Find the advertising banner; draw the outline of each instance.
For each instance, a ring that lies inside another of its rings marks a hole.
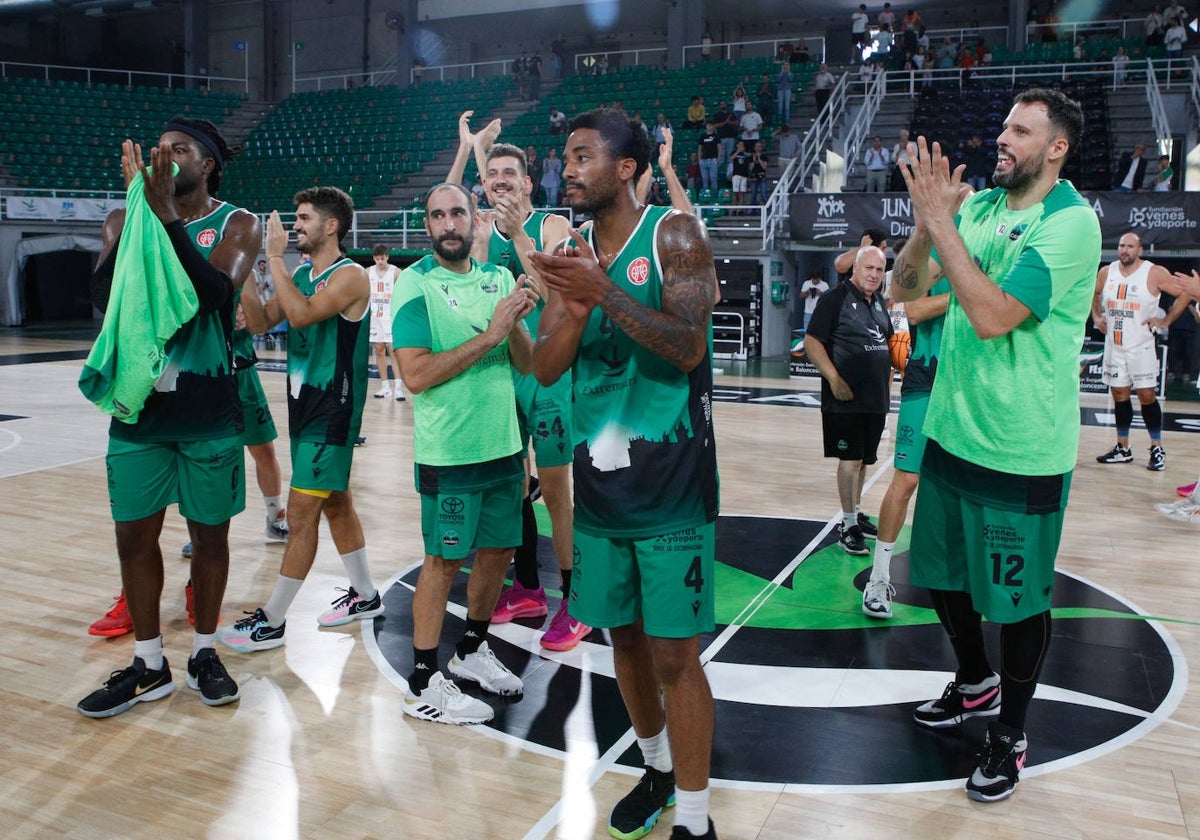
[[[5,202],[5,217],[9,219],[26,219],[56,221],[103,221],[111,210],[124,206],[124,199],[56,198],[36,196],[9,196]]]

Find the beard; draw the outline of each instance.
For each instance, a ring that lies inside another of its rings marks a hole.
[[[1044,151],[1034,157],[1021,161],[1015,161],[1011,170],[1006,173],[993,172],[993,181],[995,185],[1006,189],[1010,192],[1021,193],[1037,180],[1045,166],[1045,156]]]
[[[463,234],[458,236],[444,235],[434,240],[433,245],[435,252],[445,260],[455,262],[461,261],[469,257],[473,243],[473,234]],[[448,240],[458,239],[457,244],[447,244]]]

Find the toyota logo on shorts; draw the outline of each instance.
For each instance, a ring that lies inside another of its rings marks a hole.
[[[457,497],[447,497],[442,500],[441,507],[444,512],[450,514],[459,514],[463,511],[465,504],[461,498]]]

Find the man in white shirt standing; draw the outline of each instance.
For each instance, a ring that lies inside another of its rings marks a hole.
[[[829,285],[823,278],[818,269],[814,271],[811,276],[802,284],[801,295],[804,301],[803,329],[807,330],[813,312],[820,297],[829,290]]]
[[[388,247],[381,243],[373,247],[374,264],[368,269],[370,288],[370,339],[374,351],[381,388],[373,395],[377,400],[393,397],[398,401],[405,401],[398,365],[393,359],[393,348],[390,340],[391,332],[390,307],[394,283],[399,273],[399,269],[388,262]],[[389,372],[389,363],[393,372]]]

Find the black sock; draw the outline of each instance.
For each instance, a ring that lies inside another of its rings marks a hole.
[[[1051,632],[1051,613],[1047,611],[1013,624],[1005,625],[1001,628],[1001,699],[1000,722],[1024,732],[1025,717],[1034,694],[1049,645]]]
[[[425,650],[413,647],[414,659],[414,668],[408,679],[410,690],[418,694],[427,687],[432,676],[439,668],[437,659],[438,651],[437,647]]]
[[[958,662],[956,681],[965,684],[977,684],[992,676],[994,672],[988,660],[982,633],[982,620],[980,614],[974,610],[969,593],[943,590],[929,590],[936,612],[947,633]]]
[[[562,601],[569,601],[573,569],[560,570]]]
[[[490,624],[490,619],[476,620],[469,617],[466,620],[466,629],[464,635],[457,644],[456,651],[460,660],[471,654],[476,652],[485,640]]]
[[[531,499],[527,496],[522,503],[522,544],[514,551],[514,578],[526,589],[537,589],[541,586],[538,571],[538,531],[536,517]]]
[[[1162,418],[1162,411],[1161,406],[1156,399],[1154,402],[1141,405],[1141,415],[1147,430],[1150,436],[1152,444],[1161,444]]]

